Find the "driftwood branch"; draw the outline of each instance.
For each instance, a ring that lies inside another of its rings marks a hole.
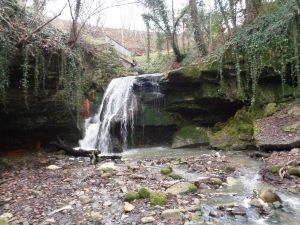
[[[63,140],[58,137],[57,136],[57,141],[50,142],[50,144],[58,149],[62,150],[68,155],[70,155],[76,157],[89,157],[94,165],[96,162],[108,159],[114,160],[117,159],[121,159],[121,156],[117,155],[98,156],[99,151],[88,151],[80,149],[81,150],[75,150],[70,146],[65,144]]]
[[[76,157],[92,157],[93,153],[92,151],[80,150],[75,150],[71,147],[67,145],[58,137],[56,142],[50,142],[51,145],[57,148],[62,150],[68,155],[70,155]]]

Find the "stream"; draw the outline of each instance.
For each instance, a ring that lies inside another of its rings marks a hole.
[[[250,208],[245,202],[252,194],[253,190],[258,190],[264,187],[268,187],[268,185],[263,182],[259,172],[262,162],[251,159],[250,157],[243,152],[224,152],[225,155],[230,158],[231,161],[242,166],[236,171],[234,175],[236,179],[235,183],[223,189],[215,190],[206,190],[206,194],[207,194],[213,197],[203,203],[204,212],[222,205],[231,204],[244,205],[248,217],[240,216],[231,217],[227,216],[217,219],[210,218],[207,212],[204,216],[207,220],[211,220],[219,224],[223,224],[227,223],[232,224],[263,224],[298,225],[300,221],[300,195],[294,195],[286,191],[276,191],[283,201],[283,207],[271,211],[270,215],[262,217],[255,210]],[[157,159],[162,158],[175,158],[179,159],[193,157],[195,156],[211,154],[211,151],[204,148],[190,149],[173,149],[161,147],[153,148],[133,149],[122,154],[125,160]],[[194,181],[208,177],[205,173],[201,174],[190,172],[180,166],[173,170],[175,173],[180,175],[189,181]]]

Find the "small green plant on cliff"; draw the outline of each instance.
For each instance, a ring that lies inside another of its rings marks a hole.
[[[150,192],[147,188],[140,188],[138,192],[140,197],[141,198],[145,198],[143,199],[148,198],[149,198],[151,193]]]

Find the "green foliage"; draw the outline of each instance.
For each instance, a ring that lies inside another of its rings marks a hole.
[[[167,196],[165,193],[161,192],[151,192],[150,196],[150,200],[151,204],[156,205],[162,206],[166,205],[168,201]]]
[[[171,173],[172,173],[173,170],[172,167],[168,166],[168,167],[161,168],[161,174],[167,175]]]
[[[6,158],[0,158],[0,168],[1,170],[6,169],[10,169],[14,167],[14,165],[13,161],[10,160]]]
[[[135,199],[139,199],[140,197],[139,193],[137,192],[128,192],[124,195],[123,199],[125,199],[123,200],[129,202],[135,200]]]
[[[143,199],[148,198],[150,197],[150,191],[146,188],[140,188],[138,192],[140,197],[141,198],[145,198]]]

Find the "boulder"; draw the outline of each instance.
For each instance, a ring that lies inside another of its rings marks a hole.
[[[208,140],[207,131],[206,129],[201,127],[187,126],[188,127],[184,127],[177,131],[174,135],[172,144],[172,148],[179,148],[196,147],[209,144]]]
[[[257,147],[263,150],[288,150],[293,148],[300,147],[300,118],[298,114],[300,110],[300,103],[290,105],[284,109],[275,113],[269,117],[260,119],[256,121],[256,126],[255,139]]]
[[[168,210],[164,210],[161,215],[164,219],[168,220],[179,221],[183,218],[182,217],[180,209],[166,209]]]
[[[167,193],[171,194],[176,195],[184,193],[189,192],[190,187],[191,183],[189,182],[179,182],[169,187],[166,191],[166,193]]]
[[[272,190],[268,188],[262,188],[259,193],[259,198],[263,200],[264,202],[269,203],[273,203],[279,201],[277,202],[282,202],[281,198],[279,197],[277,193]]]

